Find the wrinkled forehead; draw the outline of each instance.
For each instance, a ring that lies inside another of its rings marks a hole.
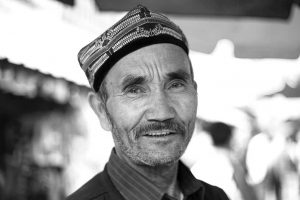
[[[128,76],[141,76],[146,77],[149,79],[161,79],[167,76],[172,73],[183,73],[187,76],[193,77],[192,76],[191,68],[189,58],[183,49],[175,45],[171,44],[155,44],[150,46],[144,47],[129,54],[125,56],[116,63],[109,72],[105,78],[106,82],[112,82],[110,83],[118,82],[122,81],[122,79]]]

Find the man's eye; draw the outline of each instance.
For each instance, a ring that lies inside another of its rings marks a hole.
[[[128,90],[127,93],[136,93],[134,94],[139,93],[143,92],[141,88],[132,88]]]
[[[176,81],[172,81],[169,88],[172,89],[177,89],[182,88],[186,85],[185,84],[183,81],[177,80]]]
[[[183,83],[177,82],[175,83],[174,83],[170,86],[174,88],[182,87],[183,85]]]
[[[139,86],[133,86],[129,87],[125,89],[125,94],[128,96],[135,96],[140,94],[145,93],[145,89]]]

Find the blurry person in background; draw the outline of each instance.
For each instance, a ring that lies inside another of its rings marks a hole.
[[[299,129],[299,120],[283,119],[276,119],[271,116],[265,116],[259,118],[259,124],[262,131],[251,139],[248,146],[246,161],[247,167],[249,174],[249,181],[256,189],[259,195],[260,199],[265,200],[300,200],[299,189],[299,179],[297,176],[297,133]]]
[[[86,46],[79,52],[78,56],[80,64],[87,76],[94,91],[90,93],[89,100],[92,107],[99,119],[102,128],[111,132],[115,145],[105,169],[94,177],[78,190],[66,199],[71,200],[98,200],[102,199],[151,200],[167,199],[188,200],[196,199],[209,200],[224,200],[228,198],[222,189],[208,184],[195,178],[184,164],[179,160],[188,145],[194,129],[197,106],[197,86],[194,80],[192,66],[188,55],[189,51],[187,41],[180,28],[163,15],[151,11],[140,5],[131,10],[119,21],[104,33]]]
[[[292,118],[287,120],[284,124],[286,128],[285,127],[285,132],[282,133],[286,135],[286,145],[280,167],[280,171],[282,174],[282,199],[290,200],[291,199],[300,200],[300,173],[300,145],[300,118]]]
[[[228,195],[231,200],[256,200],[257,196],[253,188],[247,183],[246,178],[246,171],[241,162],[235,154],[233,147],[233,136],[235,127],[225,123],[221,122],[208,122],[207,127],[203,127],[211,138],[212,142],[212,146],[205,157],[203,156],[191,169],[195,177],[203,180],[209,183],[217,186],[223,188]]]
[[[296,138],[295,139],[292,144],[291,147],[293,153],[291,154],[291,158],[296,167],[297,173],[297,181],[298,185],[297,192],[299,198],[300,196],[300,119],[298,119],[298,128],[294,138]]]

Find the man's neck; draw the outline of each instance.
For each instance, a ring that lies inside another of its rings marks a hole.
[[[178,166],[178,162],[164,166],[157,166],[153,167],[140,165],[135,165],[134,169],[146,176],[152,183],[169,195],[176,198],[177,199],[179,199],[180,195],[180,190],[179,185],[177,179]]]
[[[158,166],[154,166],[140,165],[134,163],[130,160],[127,158],[122,157],[124,156],[120,156],[122,160],[123,160],[127,163],[133,168],[137,171],[142,174],[146,177],[155,185],[169,195],[178,199],[179,199],[180,195],[181,192],[177,181],[178,165],[178,161],[174,163],[165,165]]]

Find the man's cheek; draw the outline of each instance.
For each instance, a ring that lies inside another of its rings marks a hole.
[[[179,101],[177,105],[178,109],[178,114],[181,115],[194,115],[195,111],[196,113],[197,107],[197,101],[193,100],[195,99],[190,99],[186,98],[181,101]]]

